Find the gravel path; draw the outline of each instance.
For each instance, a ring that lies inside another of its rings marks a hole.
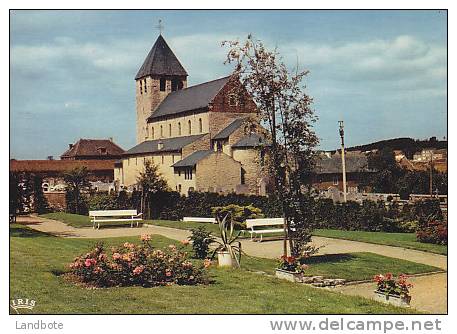
[[[159,234],[175,240],[184,240],[190,235],[190,231],[150,225],[139,228],[120,227],[116,228],[103,228],[98,230],[90,228],[75,228],[58,221],[37,217],[17,217],[17,223],[25,224],[34,229],[63,237],[86,238],[101,238],[131,236],[146,234]],[[447,271],[447,256],[397,247],[373,244],[361,242],[330,238],[318,237],[313,237],[313,243],[318,246],[324,246],[318,253],[323,254],[333,254],[353,252],[370,252],[386,256],[434,266]],[[447,273],[436,274],[410,278],[414,286],[412,293],[412,307],[421,311],[439,314],[447,313]],[[243,251],[252,256],[270,258],[278,258],[282,252],[282,241],[275,241],[253,242],[249,240],[242,240]],[[371,283],[356,284],[332,289],[345,294],[356,295],[372,298],[375,285]]]

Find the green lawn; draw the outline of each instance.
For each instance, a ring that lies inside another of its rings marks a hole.
[[[353,231],[331,230],[326,229],[324,230],[315,230],[313,234],[317,236],[350,240],[370,243],[387,245],[407,248],[447,255],[447,246],[416,242],[415,233],[398,233],[376,232]],[[216,235],[219,233],[217,224],[189,222],[162,220],[151,220],[144,223],[187,230],[200,226],[204,226],[209,231]],[[41,215],[43,217],[58,220],[75,227],[87,227],[92,226],[88,217],[84,216],[58,212],[60,213],[52,213]]]
[[[442,271],[439,268],[394,258],[387,257],[371,253],[358,252],[360,253],[333,254],[319,255],[312,256],[304,262],[309,265],[305,275],[320,275],[326,278],[343,278],[349,281],[371,280],[375,274],[390,272],[396,275],[403,273],[406,274],[413,274],[437,271]],[[272,259],[263,259],[244,257],[242,260],[245,267],[251,270],[256,270],[263,271],[269,274],[274,274],[275,265],[277,261]]]
[[[11,298],[32,298],[37,301],[33,313],[48,313],[53,314],[72,313],[168,313],[177,314],[200,313],[342,313],[411,313],[415,310],[398,308],[359,297],[350,296],[283,281],[265,275],[261,275],[245,270],[225,270],[213,268],[209,271],[214,283],[207,286],[175,286],[150,288],[132,287],[128,288],[86,289],[67,282],[59,275],[66,270],[66,265],[77,255],[86,252],[88,248],[95,243],[95,239],[77,239],[53,237],[18,225],[10,225],[10,290]],[[350,254],[347,259],[331,262],[327,259],[311,265],[320,273],[327,272],[331,275],[332,265],[339,266],[342,271],[352,261],[369,261],[365,254]],[[245,267],[250,270],[271,270],[272,260],[245,258]],[[135,237],[103,239],[108,246],[124,242],[139,240]],[[154,246],[159,247],[176,242],[160,236],[154,236],[152,242]],[[376,268],[375,272],[386,271],[387,268]],[[382,259],[378,262],[385,263]]]
[[[402,247],[435,253],[447,255],[447,245],[439,245],[427,243],[423,243],[416,241],[416,237],[415,233],[398,233],[376,232],[354,231],[330,230],[326,229],[324,230],[315,230],[313,234],[317,236],[350,240],[378,244]]]

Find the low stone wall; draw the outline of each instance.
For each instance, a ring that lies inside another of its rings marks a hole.
[[[66,207],[66,205],[65,192],[61,191],[63,192],[48,192],[44,193],[44,195],[47,200],[49,205],[53,212],[54,211],[64,211]]]

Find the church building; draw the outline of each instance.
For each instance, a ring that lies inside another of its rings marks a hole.
[[[170,188],[185,195],[190,191],[231,192],[262,195],[266,193],[267,179],[261,172],[264,157],[265,137],[265,130],[260,126],[257,106],[236,77],[228,76],[189,87],[187,83],[188,73],[160,34],[135,77],[136,87],[136,133],[137,145],[125,152],[115,166],[114,175],[118,185],[131,188],[136,185],[138,174],[144,170],[144,163],[148,160],[154,163]]]

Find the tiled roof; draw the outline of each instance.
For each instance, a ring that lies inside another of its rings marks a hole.
[[[155,43],[146,58],[143,64],[135,77],[135,80],[139,79],[143,77],[152,75],[183,76],[187,76],[187,73],[177,58],[164,39],[160,34]]]
[[[13,172],[28,172],[32,173],[49,172],[62,172],[69,171],[75,168],[84,166],[90,171],[100,171],[113,170],[114,166],[115,160],[16,160],[12,159],[10,162],[10,170]]]
[[[253,147],[268,146],[269,144],[265,142],[265,138],[262,136],[256,133],[252,133],[242,138],[236,143],[231,147],[234,148]]]
[[[333,154],[330,158],[325,155],[321,155],[317,161],[315,168],[315,172],[319,174],[342,173],[342,163],[340,154]],[[352,153],[346,153],[345,157],[346,173],[357,172],[373,172],[375,171],[368,168],[368,159],[366,155],[362,153],[358,154]]]
[[[159,139],[155,140],[151,140],[145,141],[137,145],[124,153],[124,155],[131,155],[149,153],[163,152],[178,151],[187,145],[192,143],[197,140],[205,136],[207,134],[202,134],[200,135],[196,135],[179,137]],[[163,147],[159,150],[159,143],[162,143]]]
[[[225,128],[213,137],[213,139],[223,139],[227,138],[236,130],[246,121],[246,118],[237,118]]]
[[[177,114],[182,112],[207,108],[208,106],[213,100],[217,94],[226,84],[229,80],[230,76],[228,76],[223,78],[207,82],[170,93],[148,118],[148,120],[154,119],[159,117]]]
[[[209,150],[200,150],[202,151],[198,151],[194,152],[188,156],[172,165],[172,167],[191,167],[196,165],[198,161],[199,161],[216,152]]]
[[[107,157],[114,156],[118,157],[125,151],[112,141],[108,139],[80,139],[70,148],[61,155],[61,158],[82,157],[87,157],[91,156],[96,157],[103,156]],[[101,153],[101,148],[105,149],[107,153]]]

